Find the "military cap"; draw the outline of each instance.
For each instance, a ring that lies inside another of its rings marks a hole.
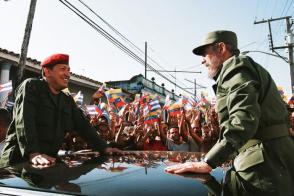
[[[203,55],[203,54],[205,47],[211,44],[215,43],[222,42],[230,44],[236,49],[238,48],[237,43],[237,37],[235,33],[231,31],[225,30],[217,30],[219,31],[214,31],[207,34],[204,39],[201,45],[192,50],[195,55]]]
[[[58,53],[60,54],[54,54],[44,59],[44,61],[42,61],[41,66],[42,67],[51,67],[57,64],[67,64],[68,66],[69,62],[69,55],[65,54],[62,54]]]

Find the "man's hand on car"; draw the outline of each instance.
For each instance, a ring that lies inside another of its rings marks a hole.
[[[169,167],[165,168],[165,171],[171,173],[177,173],[175,174],[188,172],[201,173],[209,173],[213,170],[212,169],[207,163],[203,162],[186,162],[186,163],[174,165]]]
[[[29,160],[32,165],[35,166],[40,167],[38,166],[43,167],[48,167],[54,164],[55,164],[56,160],[56,158],[50,156],[45,154],[35,153],[31,153],[29,156]]]

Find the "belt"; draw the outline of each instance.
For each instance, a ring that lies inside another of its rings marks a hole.
[[[288,128],[286,124],[278,124],[276,125],[271,125],[273,126],[266,127],[259,129],[257,133],[257,134],[253,137],[257,139],[251,139],[246,142],[238,151],[239,153],[250,147],[260,143],[263,142],[277,138],[285,136],[288,136],[289,134]]]
[[[289,127],[285,124],[278,124],[274,125],[266,127],[259,129],[258,130],[256,134],[253,138],[259,139],[263,141],[263,142],[269,140],[285,136],[290,135],[288,128]]]

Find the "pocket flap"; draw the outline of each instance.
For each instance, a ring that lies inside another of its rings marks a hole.
[[[242,152],[235,158],[234,162],[234,166],[237,172],[238,171],[244,171],[249,168],[253,166],[257,165],[264,162],[264,159],[262,149],[260,145],[256,145],[249,148]]]

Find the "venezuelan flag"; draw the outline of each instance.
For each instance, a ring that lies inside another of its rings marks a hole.
[[[177,103],[175,103],[169,107],[168,111],[171,116],[176,116],[178,113],[179,115],[182,107],[182,105],[176,102]]]

